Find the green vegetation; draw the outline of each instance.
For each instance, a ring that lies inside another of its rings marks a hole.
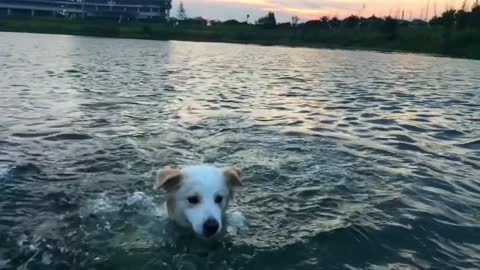
[[[292,17],[292,23],[285,23],[277,24],[274,13],[270,13],[253,24],[232,20],[223,22],[207,21],[200,18],[196,19],[174,19],[169,22],[121,22],[102,20],[85,20],[72,18],[50,17],[30,17],[0,16],[0,31],[66,34],[105,37],[115,37],[145,39],[248,43],[272,45],[359,49],[390,51],[402,51],[443,55],[466,58],[480,59],[480,6],[476,5],[470,11],[460,10],[449,10],[444,12],[441,17],[435,17],[429,22],[418,20],[409,21],[391,18],[379,18],[374,16],[367,18],[352,16],[343,19],[323,17],[319,20],[315,20],[299,24],[296,17]],[[186,17],[183,5],[179,13]]]

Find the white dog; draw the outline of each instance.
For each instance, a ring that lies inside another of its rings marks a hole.
[[[221,233],[226,227],[225,223],[226,219],[225,215],[229,202],[233,195],[234,189],[242,185],[240,178],[240,171],[233,167],[222,169],[208,165],[200,165],[198,166],[192,166],[181,169],[175,169],[168,167],[159,170],[157,176],[154,187],[155,190],[162,190],[166,192],[167,196],[166,201],[169,217],[183,227],[190,227],[198,235],[205,238],[211,238]]]

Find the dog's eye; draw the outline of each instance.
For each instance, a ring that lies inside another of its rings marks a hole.
[[[199,202],[199,197],[197,196],[191,196],[186,199],[190,202],[188,203],[194,204],[198,204]]]
[[[223,198],[222,196],[218,195],[215,197],[215,203],[220,204],[222,202]]]

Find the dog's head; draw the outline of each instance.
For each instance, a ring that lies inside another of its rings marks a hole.
[[[195,233],[203,237],[208,238],[215,236],[224,229],[224,222],[225,212],[233,193],[234,189],[242,185],[240,178],[240,171],[234,167],[222,169],[211,166],[203,165],[201,166],[191,166],[180,170],[167,167],[159,170],[154,189],[157,190],[164,190],[167,194],[167,205],[169,216],[181,225],[192,228]]]

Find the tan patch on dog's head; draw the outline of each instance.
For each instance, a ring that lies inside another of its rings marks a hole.
[[[181,171],[177,169],[169,168],[171,167],[165,167],[167,168],[163,168],[158,171],[157,178],[154,186],[154,190],[159,191],[157,190],[162,190],[168,192],[168,193],[177,190],[181,183],[183,177]]]
[[[234,167],[229,167],[224,169],[224,175],[227,182],[227,185],[230,189],[243,186],[242,185],[241,178],[241,172],[238,168]]]

